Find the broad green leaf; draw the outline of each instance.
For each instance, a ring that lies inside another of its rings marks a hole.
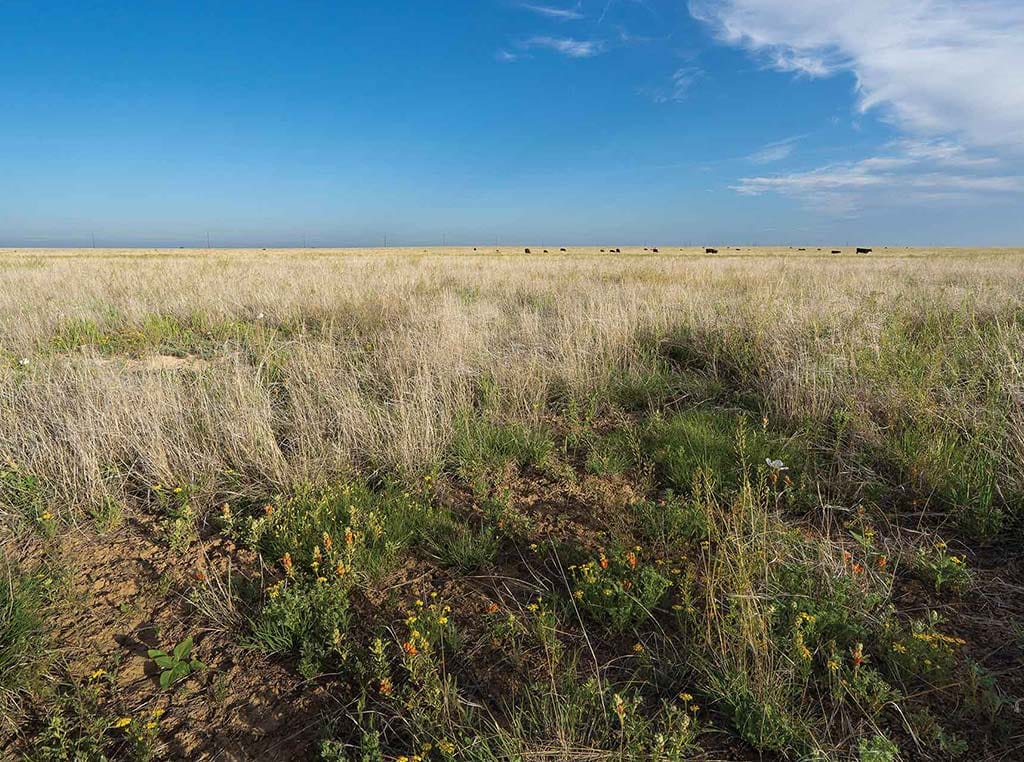
[[[188,636],[174,648],[174,657],[179,660],[183,660],[187,658],[192,650],[193,644],[192,636]]]

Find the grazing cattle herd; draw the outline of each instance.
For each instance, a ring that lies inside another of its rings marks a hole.
[[[856,247],[855,251],[857,255],[873,253],[873,249],[865,247]],[[607,249],[601,248],[599,253],[621,253],[621,248],[611,248]],[[705,246],[704,250],[705,254],[719,254],[719,249]],[[661,253],[658,247],[644,247],[643,251],[648,251],[652,253]],[[831,254],[838,255],[843,253],[841,249],[831,249]],[[524,254],[532,254],[532,248],[524,248]],[[809,249],[799,246],[796,250],[803,253]],[[563,247],[558,250],[563,253],[568,252],[568,249]],[[743,251],[743,248],[736,247],[735,252]],[[549,253],[549,249],[543,249],[544,255]],[[824,251],[822,247],[817,247],[816,251]],[[681,247],[678,251],[685,251]],[[473,252],[478,250],[474,247]],[[733,247],[726,247],[727,250]],[[791,251],[794,247],[790,246]]]

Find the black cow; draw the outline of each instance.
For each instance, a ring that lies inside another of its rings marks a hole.
[[[718,250],[717,249],[709,247],[705,249],[705,253],[708,254],[717,254]]]
[[[654,253],[659,253],[659,249],[655,247],[655,248],[652,249],[653,254]]]
[[[834,254],[841,254],[841,250],[832,250],[831,253]]]
[[[872,252],[872,248],[863,248],[859,247],[855,250],[857,254],[867,254]]]
[[[566,252],[568,250],[565,248],[560,248],[561,253],[562,252]]]
[[[529,248],[525,248],[525,254],[531,254],[531,249]]]

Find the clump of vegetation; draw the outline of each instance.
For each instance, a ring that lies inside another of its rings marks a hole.
[[[188,636],[174,647],[170,652],[159,649],[148,649],[147,654],[159,669],[159,683],[161,688],[166,689],[195,672],[205,669],[205,663],[191,657],[193,646],[193,638]]]

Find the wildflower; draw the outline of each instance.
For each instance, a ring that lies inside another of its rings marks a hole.
[[[94,680],[99,678],[105,675],[106,672],[103,668],[99,668],[90,674],[90,679]]]
[[[601,552],[599,561],[600,565],[603,570],[608,570],[609,562],[603,551]]]
[[[221,511],[222,517],[226,520],[230,520],[232,517],[230,506],[228,503],[224,503],[221,507]]]
[[[183,488],[179,486],[174,488],[173,492],[175,493],[173,494],[180,494],[183,492]]]
[[[442,753],[450,755],[454,754],[455,750],[455,746],[450,740],[444,739],[437,742],[437,747]]]
[[[638,654],[642,654],[646,651],[644,647],[640,642],[634,644],[633,649],[634,653]]]
[[[626,713],[627,709],[625,702],[620,695],[617,693],[613,695],[614,709],[619,718],[620,723],[624,721],[624,717]]]
[[[678,694],[679,699],[684,702],[689,702],[693,700],[693,696],[689,693],[685,692],[682,692]]]
[[[446,625],[447,624],[449,620],[447,617],[443,616],[438,618],[438,624],[442,625]]]
[[[789,470],[782,460],[776,459],[766,458],[766,464],[776,472],[780,472]]]
[[[129,725],[132,721],[130,717],[121,717],[115,721],[113,727],[118,729],[123,728]]]
[[[345,532],[345,542],[347,546],[351,546],[354,542],[354,534],[351,527],[346,527]]]
[[[328,553],[331,551],[333,543],[329,533],[325,531],[323,534],[323,544],[325,549]]]
[[[44,511],[40,516],[40,519],[44,521],[48,521],[52,519],[53,518],[52,514],[48,511]]]
[[[887,557],[883,555],[879,557],[877,563],[880,569],[886,568],[888,561]]]
[[[323,584],[327,581],[326,577],[317,577],[317,583],[319,584]]]
[[[627,562],[631,569],[636,569],[638,564],[638,559],[635,552],[631,551],[627,553],[626,558]]]
[[[154,729],[158,727],[158,723],[153,720],[145,722],[144,727],[145,729],[150,730]]]
[[[854,574],[860,574],[864,572],[864,567],[858,563],[854,563],[852,566],[852,570]]]
[[[403,649],[408,655],[413,656],[418,655],[418,649],[415,644],[411,641],[407,641],[402,645]]]
[[[346,569],[343,563],[338,562],[335,568],[335,572],[338,577],[344,576],[346,572]]]
[[[264,505],[264,513],[266,517],[270,517],[274,512],[274,508],[271,504]]]
[[[496,613],[499,609],[499,605],[495,602],[491,602],[488,606],[486,610],[488,614],[492,614]]]
[[[23,357],[18,360],[19,364],[20,365],[24,367],[29,365],[30,361],[28,357]]]
[[[206,582],[207,578],[204,572],[200,571],[197,571],[194,576],[197,581],[202,582]]]
[[[535,612],[539,610],[539,606],[535,603],[532,603],[527,606],[528,611]]]
[[[539,549],[537,543],[530,543],[529,547],[531,551],[535,552]]]
[[[864,660],[863,647],[861,643],[857,643],[851,650],[851,654],[855,667],[860,667]]]
[[[378,685],[379,691],[382,695],[386,696],[390,696],[393,691],[393,686],[391,680],[386,677],[380,680]]]
[[[289,552],[286,552],[282,559],[282,563],[286,573],[289,576],[293,576],[293,564],[292,559]]]

